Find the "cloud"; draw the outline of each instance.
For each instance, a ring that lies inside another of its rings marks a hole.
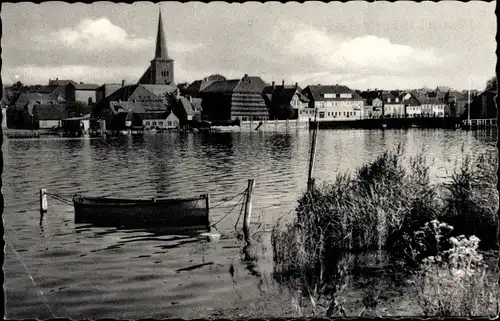
[[[323,66],[328,70],[334,70],[339,68],[354,71],[361,71],[367,69],[373,72],[378,70],[393,71],[407,70],[416,67],[427,66],[434,66],[440,63],[441,59],[431,50],[416,48],[406,45],[392,43],[389,39],[379,37],[371,35],[366,35],[350,39],[343,39],[337,36],[331,35],[325,31],[309,27],[307,27],[294,34],[287,48],[290,53],[302,57],[306,56]]]
[[[150,38],[138,38],[129,36],[127,32],[122,28],[114,24],[104,17],[93,20],[94,19],[84,19],[76,26],[72,28],[65,28],[55,32],[51,35],[55,41],[59,42],[69,47],[74,47],[89,50],[94,50],[100,48],[116,48],[139,49],[151,43],[154,40]]]

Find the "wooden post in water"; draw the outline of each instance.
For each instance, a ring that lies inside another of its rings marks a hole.
[[[249,179],[248,182],[247,196],[246,199],[245,210],[243,224],[243,231],[245,239],[245,240],[249,246],[250,244],[250,236],[249,229],[251,216],[252,206],[252,199],[253,189],[255,184],[254,179]]]
[[[48,205],[47,202],[47,198],[46,189],[40,189],[40,212],[42,215],[47,212]]]
[[[211,229],[210,226],[210,194],[206,194],[205,197],[206,207],[207,225],[207,229],[209,233]]]
[[[308,191],[311,191],[314,186],[314,181],[312,178],[313,171],[315,158],[316,149],[316,145],[318,128],[319,124],[317,120],[317,110],[316,108],[315,115],[315,120],[314,118],[315,124],[315,128],[313,133],[312,144],[310,154],[310,159],[308,177]]]

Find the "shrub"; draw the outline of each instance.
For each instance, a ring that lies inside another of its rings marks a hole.
[[[295,219],[282,230],[278,224],[273,228],[272,241],[274,256],[274,273],[276,280],[301,289],[307,296],[330,297],[327,310],[330,315],[343,310],[339,295],[349,282],[351,270],[354,264],[352,258],[358,253],[373,249],[378,250],[387,249],[394,259],[418,267],[423,258],[430,256],[436,257],[441,251],[447,251],[452,245],[442,241],[451,236],[480,234],[487,240],[486,244],[493,244],[496,239],[496,215],[498,195],[494,189],[496,183],[492,166],[496,161],[496,157],[486,154],[473,160],[466,158],[459,169],[453,174],[451,182],[447,185],[448,195],[443,199],[439,197],[436,186],[430,184],[429,169],[423,156],[410,158],[408,166],[403,166],[401,152],[385,152],[372,162],[361,167],[353,175],[345,174],[337,175],[333,183],[315,187],[299,198]]]
[[[447,192],[444,201],[445,204],[440,219],[455,227],[455,231],[454,235],[457,236],[462,234],[467,236],[476,235],[482,235],[481,249],[491,249],[496,247],[497,237],[496,228],[497,230],[498,193],[496,186],[497,179],[495,174],[497,163],[496,154],[492,152],[486,152],[473,159],[467,155],[463,158],[463,162],[454,172],[451,177],[451,182],[445,185]]]
[[[462,316],[491,316],[498,315],[500,286],[489,277],[486,266],[483,262],[482,257],[477,251],[480,240],[474,236],[467,238],[463,236],[449,238],[451,249],[439,253],[435,256],[431,256],[423,260],[421,267],[417,275],[418,302],[425,316]]]

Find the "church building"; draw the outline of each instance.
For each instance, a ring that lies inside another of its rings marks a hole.
[[[169,58],[167,49],[165,33],[163,27],[162,19],[160,10],[159,16],[157,36],[155,54],[154,59],[151,61],[150,66],[139,80],[138,84],[149,85],[168,85],[175,86],[174,79],[174,59]]]

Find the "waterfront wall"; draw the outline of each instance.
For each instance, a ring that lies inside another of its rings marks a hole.
[[[300,129],[306,129],[310,127],[308,121],[286,120],[267,120],[265,121],[241,121],[240,126],[240,131],[256,131],[254,130],[263,131],[282,131]]]

